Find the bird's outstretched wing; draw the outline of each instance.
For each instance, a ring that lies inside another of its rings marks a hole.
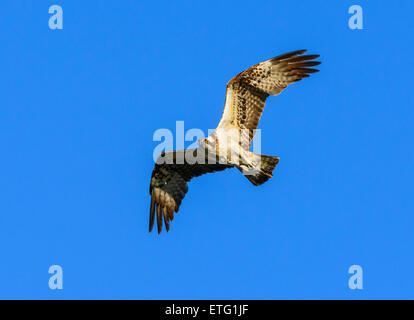
[[[236,127],[242,131],[242,143],[249,145],[254,135],[254,130],[257,129],[261,115],[265,105],[266,98],[270,95],[277,95],[290,84],[307,77],[312,73],[318,72],[320,70],[309,68],[320,64],[320,61],[310,61],[319,57],[319,55],[303,55],[307,50],[299,50],[293,52],[287,53],[255,65],[237,75],[228,82],[227,86],[226,99],[223,114],[217,129],[227,129],[230,127]]]
[[[217,163],[216,159],[209,161],[208,156],[199,149],[189,149],[185,150],[163,152],[158,158],[152,173],[149,192],[151,196],[149,227],[150,233],[154,225],[155,212],[157,216],[157,221],[158,233],[162,231],[163,219],[168,233],[169,230],[169,222],[173,220],[174,216],[174,212],[178,212],[181,202],[188,190],[187,182],[193,178],[207,173],[224,170],[232,165],[221,164]]]

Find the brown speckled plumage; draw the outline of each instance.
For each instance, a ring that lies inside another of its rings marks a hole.
[[[222,117],[216,130],[203,142],[213,145],[215,152],[204,153],[202,145],[197,149],[163,152],[159,157],[152,173],[149,192],[151,196],[149,227],[149,232],[153,228],[156,214],[158,233],[162,232],[163,220],[168,233],[170,227],[170,223],[174,218],[174,213],[178,211],[182,201],[188,190],[187,183],[193,178],[207,173],[219,171],[236,166],[249,180],[254,185],[261,185],[272,177],[272,173],[279,161],[279,157],[255,154],[248,151],[256,130],[268,96],[278,94],[290,84],[307,77],[318,70],[309,68],[321,64],[317,61],[312,61],[320,55],[303,55],[307,50],[299,50],[287,53],[255,65],[232,78],[227,85],[226,101]],[[248,163],[235,163],[231,160],[224,164],[217,162],[220,148],[225,148],[224,140],[228,137],[237,138],[242,149],[245,159]],[[248,175],[248,169],[257,168],[257,173]],[[190,154],[195,161],[187,161],[186,154]]]
[[[222,118],[218,126],[218,129],[226,127],[230,123],[242,129],[248,129],[243,131],[242,143],[248,146],[253,138],[254,134],[254,130],[258,127],[259,121],[264,108],[266,99],[270,95],[277,95],[290,84],[307,77],[312,73],[318,72],[320,70],[308,68],[319,65],[320,61],[310,61],[319,57],[319,55],[303,55],[307,50],[298,50],[268,60],[255,65],[242,72],[231,79],[227,85],[227,89],[225,107]]]

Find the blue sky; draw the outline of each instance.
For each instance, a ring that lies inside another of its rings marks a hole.
[[[147,1],[4,1],[0,6],[1,73],[0,153],[0,298],[47,299],[334,299],[413,298],[414,241],[413,162],[413,100],[412,89],[414,9],[413,1],[262,1],[187,1],[158,3]],[[260,187],[254,187],[235,169],[194,179],[168,234],[148,234],[149,180],[153,167],[154,131],[162,127],[174,130],[176,121],[184,121],[186,129],[199,128],[205,131],[216,126],[222,113],[226,82],[241,71],[258,62],[289,51],[304,48],[321,55],[321,72],[288,88],[281,95],[269,98],[261,121],[263,153],[281,157],[273,179]],[[348,29],[348,7],[359,3],[364,11],[364,30]],[[348,289],[348,268],[356,263],[364,269],[364,290]],[[48,29],[49,7],[55,3],[63,7],[63,30]],[[50,290],[48,268],[55,263],[63,267],[63,290]]]

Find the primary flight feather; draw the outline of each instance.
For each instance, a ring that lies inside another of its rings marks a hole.
[[[237,75],[228,82],[224,110],[220,121],[213,133],[206,138],[198,141],[199,147],[195,149],[163,152],[158,158],[152,173],[149,192],[151,196],[149,227],[149,232],[153,228],[156,215],[158,233],[162,232],[163,220],[168,233],[172,220],[188,190],[187,182],[193,178],[207,173],[219,171],[234,167],[238,168],[249,180],[252,184],[257,186],[262,184],[272,177],[272,172],[279,161],[278,157],[257,154],[249,151],[250,147],[268,96],[278,94],[290,84],[305,78],[319,70],[311,68],[320,64],[320,61],[313,61],[320,55],[303,55],[307,50],[298,50],[281,55],[253,66]]]

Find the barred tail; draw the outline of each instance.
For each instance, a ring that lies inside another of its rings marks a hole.
[[[279,161],[279,157],[269,156],[268,155],[252,154],[257,158],[253,162],[253,167],[247,167],[243,166],[237,167],[246,177],[253,185],[258,186],[264,183],[268,180],[273,177],[272,173]]]

